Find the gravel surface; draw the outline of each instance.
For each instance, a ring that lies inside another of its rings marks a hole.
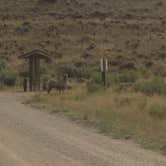
[[[166,157],[156,153],[142,149],[138,146],[129,142],[114,140],[99,134],[93,130],[81,127],[62,117],[54,116],[42,111],[26,106],[22,103],[24,95],[20,93],[1,92],[0,95],[0,166],[166,166]]]

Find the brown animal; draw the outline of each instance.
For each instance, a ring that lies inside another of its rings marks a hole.
[[[52,89],[55,89],[59,91],[59,93],[62,92],[67,89],[71,89],[72,88],[69,84],[68,86],[67,76],[64,76],[64,79],[60,80],[52,80],[48,81],[47,88],[48,93],[50,93]]]

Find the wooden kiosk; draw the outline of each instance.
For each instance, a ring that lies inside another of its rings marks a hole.
[[[51,60],[50,56],[44,51],[38,50],[34,50],[32,51],[27,53],[20,56],[19,57],[19,58],[28,60],[29,62],[29,85],[30,91],[35,91],[40,90],[40,60],[43,59],[48,62]]]

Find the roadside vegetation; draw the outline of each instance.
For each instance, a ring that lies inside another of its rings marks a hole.
[[[40,109],[49,110],[51,114],[55,114],[66,115],[74,121],[78,123],[82,123],[95,128],[101,133],[112,136],[114,138],[119,139],[132,140],[137,143],[142,145],[146,148],[161,152],[166,155],[166,93],[165,94],[166,86],[165,80],[159,77],[144,79],[135,71],[122,71],[124,72],[108,74],[108,80],[107,87],[103,88],[101,85],[100,73],[95,72],[87,82],[80,83],[73,81],[73,89],[60,94],[58,92],[54,91],[49,95],[44,92],[36,93],[27,103]]]
[[[18,72],[10,70],[10,68],[8,68],[7,61],[5,59],[1,58],[0,59],[0,87],[1,89],[5,87],[11,87],[15,85],[16,85],[17,75],[16,73]]]

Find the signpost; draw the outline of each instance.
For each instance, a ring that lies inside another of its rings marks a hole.
[[[106,87],[107,83],[107,78],[106,74],[108,71],[108,59],[106,58],[101,58],[100,61],[100,68],[102,76],[102,81],[104,86]]]
[[[27,53],[20,56],[19,57],[19,58],[26,59],[28,60],[29,64],[29,85],[30,91],[35,91],[40,90],[40,69],[41,71],[40,66],[40,60],[43,59],[48,62],[51,60],[50,56],[44,51],[38,50],[34,50],[32,51]],[[24,80],[24,91],[27,91],[27,80]]]

